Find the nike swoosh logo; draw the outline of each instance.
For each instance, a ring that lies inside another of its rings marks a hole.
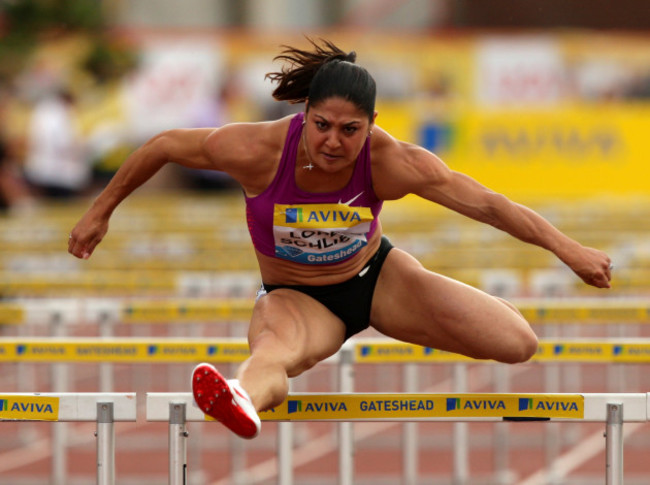
[[[338,204],[349,205],[362,195],[364,193],[363,191],[351,199],[347,202],[343,203],[340,198]]]

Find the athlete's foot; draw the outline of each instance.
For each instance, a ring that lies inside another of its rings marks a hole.
[[[192,375],[192,388],[195,401],[203,413],[219,421],[242,438],[251,439],[259,434],[261,426],[261,421],[247,393],[239,384],[238,379],[226,380],[213,365],[203,363],[194,368]]]

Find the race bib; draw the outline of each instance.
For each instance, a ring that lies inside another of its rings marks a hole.
[[[274,209],[274,228],[275,255],[281,259],[307,264],[329,264],[342,261],[352,256],[367,244],[367,234],[374,219],[370,207],[352,207],[341,202],[333,204],[311,204],[291,205],[275,204]]]

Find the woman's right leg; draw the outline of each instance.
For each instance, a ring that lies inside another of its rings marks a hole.
[[[320,303],[309,296],[291,289],[278,289],[258,299],[254,308],[248,335],[251,355],[238,369],[236,377],[249,395],[257,411],[267,410],[281,404],[288,394],[288,378],[297,376],[338,351],[345,340],[345,328],[343,322]]]

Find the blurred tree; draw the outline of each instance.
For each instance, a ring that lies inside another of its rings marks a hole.
[[[12,78],[22,71],[39,42],[57,36],[69,34],[86,34],[90,39],[90,46],[87,57],[81,61],[81,68],[86,69],[99,82],[103,82],[114,76],[122,75],[135,64],[135,56],[126,45],[115,43],[107,33],[106,22],[101,2],[94,0],[0,0],[0,77]]]
[[[97,83],[103,84],[111,80],[118,79],[135,67],[137,63],[136,51],[127,44],[110,39],[106,36],[95,36],[92,40],[92,45],[86,57],[83,61],[81,67],[93,76]]]

